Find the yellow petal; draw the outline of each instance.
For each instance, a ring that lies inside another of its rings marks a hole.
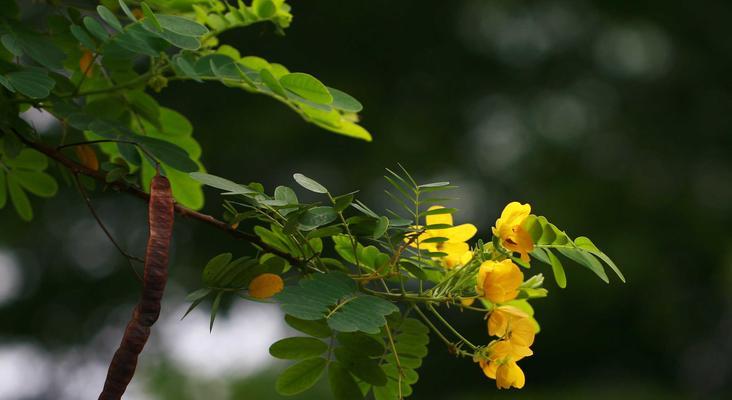
[[[250,296],[255,298],[262,299],[268,298],[282,291],[284,287],[284,283],[281,277],[278,275],[270,273],[264,273],[254,278],[250,283],[248,288]]]
[[[463,266],[468,264],[473,257],[473,253],[472,251],[468,251],[464,253],[463,254],[460,258],[460,262]]]
[[[480,365],[486,377],[493,379],[496,379],[496,370],[498,366],[496,363],[490,362],[482,361],[481,360]]]
[[[509,321],[510,340],[512,344],[519,346],[528,347],[533,344],[535,337],[535,327],[528,315],[526,318],[520,318]]]
[[[502,243],[505,248],[511,251],[520,253],[522,261],[529,262],[530,260],[528,253],[533,252],[533,242],[529,233],[522,226],[517,226],[509,236],[504,239]]]
[[[448,214],[427,215],[425,218],[426,220],[426,224],[429,225],[438,224],[442,224],[453,225],[453,220],[452,215],[448,213]],[[445,207],[436,205],[429,208],[428,210],[434,210],[443,208]]]
[[[499,262],[489,260],[484,262],[481,267],[486,266],[483,276],[483,295],[490,301],[494,303],[503,303],[515,299],[518,295],[518,288],[523,281],[523,274],[518,267],[510,259]]]
[[[470,249],[469,245],[464,242],[445,242],[436,244],[437,251],[443,252],[456,257],[460,259],[464,253],[469,251]]]
[[[515,321],[524,319],[530,322],[529,315],[517,308],[512,306],[500,306],[492,311],[489,317],[487,325],[489,334],[493,336],[504,337],[509,333],[509,327],[512,332],[515,327]],[[530,347],[531,343],[523,345]],[[519,326],[523,329],[523,325]]]
[[[440,233],[443,237],[447,237],[451,242],[465,242],[472,238],[477,232],[477,228],[472,224],[466,223],[468,224],[463,224],[442,230]]]
[[[516,345],[508,340],[502,340],[495,342],[489,347],[489,358],[491,361],[500,362],[507,360],[517,361],[529,356],[533,355],[533,351],[529,347]]]
[[[513,384],[514,387],[520,389],[524,387],[525,383],[525,376],[521,368],[516,365],[516,370],[515,372],[516,376],[514,381]]]
[[[436,245],[436,251],[441,252],[448,253],[442,260],[442,265],[446,268],[450,269],[462,265],[461,261],[463,254],[469,251],[469,247],[467,243],[461,242],[451,243],[453,242],[444,242]]]
[[[526,218],[531,213],[531,208],[529,204],[521,204],[517,202],[510,202],[504,209],[493,230],[494,234],[502,239],[506,239],[513,232],[513,228],[521,225]]]
[[[525,383],[525,377],[522,371],[514,361],[509,361],[500,365],[499,365],[496,371],[496,380],[498,388],[507,389],[511,387],[522,388]]]

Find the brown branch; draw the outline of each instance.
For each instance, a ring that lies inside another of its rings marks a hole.
[[[80,174],[88,176],[105,184],[117,191],[125,192],[145,201],[149,202],[149,195],[138,187],[123,181],[106,182],[106,175],[104,172],[91,169],[65,156],[61,151],[40,142],[31,141],[22,135],[16,132],[19,139],[26,145],[44,154],[57,162],[74,174]],[[175,212],[182,216],[203,222],[227,233],[235,238],[245,240],[250,243],[288,260],[295,265],[301,265],[304,261],[289,254],[281,251],[270,246],[265,243],[256,235],[238,230],[225,222],[218,219],[210,215],[199,212],[184,206],[175,202]]]

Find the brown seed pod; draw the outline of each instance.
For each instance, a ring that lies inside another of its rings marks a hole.
[[[150,328],[158,318],[160,311],[160,302],[167,282],[169,250],[172,234],[174,218],[174,204],[170,184],[167,178],[157,175],[151,181],[149,208],[149,236],[146,253],[143,281],[143,289],[141,297],[126,328],[120,345],[113,357],[103,389],[98,400],[116,400],[121,398],[133,376],[136,368],[138,356],[142,351],[150,333]]]

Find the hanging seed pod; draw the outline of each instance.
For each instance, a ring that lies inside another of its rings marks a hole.
[[[98,400],[116,400],[121,398],[133,376],[136,368],[138,356],[142,351],[150,333],[150,328],[159,317],[161,300],[167,280],[168,272],[169,249],[171,240],[174,220],[174,204],[170,184],[167,178],[157,175],[151,181],[148,221],[149,225],[149,236],[145,259],[142,295],[125,330],[120,346],[115,353],[109,368],[104,387]]]

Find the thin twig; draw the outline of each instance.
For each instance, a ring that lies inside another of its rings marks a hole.
[[[141,276],[137,271],[132,263],[133,260],[141,263],[145,263],[142,258],[134,256],[128,253],[118,244],[104,224],[96,211],[87,192],[81,183],[77,173],[72,173],[72,176],[81,196],[92,215],[109,240],[119,252],[128,262],[132,270],[140,282],[144,281]]]

